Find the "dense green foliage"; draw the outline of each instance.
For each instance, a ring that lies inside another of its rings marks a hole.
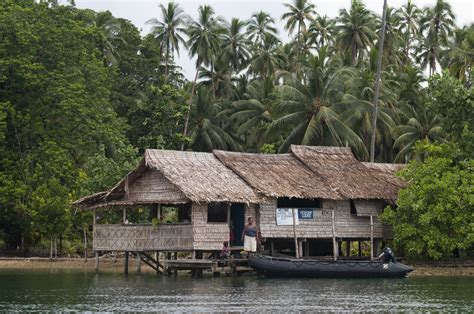
[[[371,134],[378,40],[381,26],[380,17],[366,8],[362,1],[355,0],[334,19],[327,17],[309,0],[296,0],[284,4],[286,11],[279,20],[262,11],[254,13],[247,21],[234,18],[227,22],[209,6],[201,6],[194,19],[186,15],[178,3],[157,6],[157,17],[150,16],[151,33],[143,36],[130,21],[114,17],[111,13],[77,9],[73,4],[59,5],[53,0],[4,0],[0,5],[0,237],[8,249],[27,248],[59,237],[78,246],[91,218],[89,214],[71,208],[70,203],[78,197],[108,188],[135,165],[145,148],[188,149],[206,151],[220,149],[267,153],[286,152],[291,144],[350,146],[360,160],[368,160]],[[382,57],[383,68],[377,117],[375,160],[382,162],[422,161],[429,153],[414,147],[418,140],[424,140],[425,144],[456,142],[463,154],[445,165],[439,171],[466,171],[473,154],[472,73],[474,25],[457,28],[449,2],[438,0],[423,10],[409,1],[402,8],[388,8]],[[177,53],[187,53],[197,61],[192,81],[185,79],[174,58]],[[422,185],[430,179],[418,177],[433,159],[426,159],[425,163],[416,163],[403,176]],[[408,210],[409,199],[415,197],[407,190],[402,193],[400,214]],[[289,42],[281,42],[276,27],[280,22],[289,33]],[[413,252],[435,256],[427,246],[413,246]],[[432,191],[421,187],[412,193]],[[462,191],[462,183],[450,187]],[[434,75],[445,70],[441,76]]]
[[[384,219],[389,223],[393,224],[397,240],[403,244],[405,255],[413,257],[427,257],[435,259],[450,257],[459,254],[459,250],[471,250],[474,242],[474,159],[464,161],[458,148],[453,145],[444,145],[438,146],[421,142],[416,146],[419,151],[428,156],[423,162],[414,161],[405,169],[400,172],[400,176],[409,182],[409,186],[401,191],[397,203],[398,207],[394,210],[388,207],[384,213]]]
[[[471,88],[469,89],[462,85],[460,81],[446,75],[442,77],[437,75],[430,80],[431,102],[427,104],[428,108],[441,117],[442,126],[449,133],[450,144],[431,144],[426,140],[417,144],[415,151],[420,160],[414,160],[399,174],[409,185],[399,193],[396,210],[388,207],[384,213],[383,218],[386,222],[394,225],[396,240],[403,245],[408,256],[423,257],[427,256],[434,259],[447,258],[458,255],[460,250],[471,254],[474,243],[474,164],[473,155],[474,99]]]

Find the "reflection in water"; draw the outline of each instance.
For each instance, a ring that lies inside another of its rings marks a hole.
[[[257,278],[253,276],[212,278],[214,277],[192,278],[186,275],[171,277],[144,275],[99,274],[71,271],[10,271],[0,270],[0,311],[97,311],[155,311],[159,310],[178,311],[257,311],[261,310],[282,311],[316,310],[337,311],[352,310],[365,311],[372,310],[383,311],[404,310],[473,312],[474,307],[474,284],[470,277],[415,277],[404,279],[276,279]]]

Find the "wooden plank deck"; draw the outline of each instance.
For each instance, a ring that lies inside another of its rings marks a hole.
[[[186,270],[191,271],[197,271],[201,272],[204,270],[211,270],[214,275],[218,275],[222,273],[226,275],[237,274],[254,271],[248,266],[248,259],[229,259],[225,260],[199,259],[179,259],[177,260],[166,260],[164,265],[167,272],[170,273],[176,271]]]

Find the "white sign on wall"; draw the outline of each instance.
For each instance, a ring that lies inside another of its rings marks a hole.
[[[293,219],[295,219],[295,225],[299,225],[298,213],[298,209],[294,209],[295,217],[293,217],[293,209],[289,208],[276,208],[276,221],[277,225],[293,225]]]

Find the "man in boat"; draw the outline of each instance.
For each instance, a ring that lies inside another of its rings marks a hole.
[[[256,225],[254,223],[253,217],[248,217],[248,224],[245,225],[242,234],[242,240],[244,243],[244,251],[245,251],[250,255],[251,253],[255,253],[257,249],[257,239],[258,233]]]
[[[392,251],[390,247],[386,247],[381,251],[383,252],[379,255],[378,259],[385,263],[391,262],[395,263],[396,261],[394,257],[393,251]]]

